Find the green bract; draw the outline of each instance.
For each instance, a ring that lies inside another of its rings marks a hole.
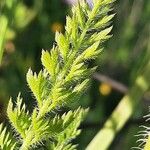
[[[100,53],[102,49],[102,43],[112,36],[108,35],[113,27],[109,27],[110,23],[109,21],[113,18],[112,14],[108,15],[112,9],[112,4],[115,0],[93,0],[93,6],[91,9],[86,1],[83,0],[73,7],[71,16],[67,16],[66,21],[65,32],[64,34],[56,32],[56,36],[55,37],[56,43],[50,51],[43,50],[41,58],[43,69],[38,73],[33,73],[30,68],[27,74],[27,80],[29,87],[33,93],[37,102],[37,106],[35,106],[31,115],[28,111],[28,107],[23,103],[23,99],[19,95],[16,102],[16,105],[14,106],[11,99],[8,105],[7,114],[10,122],[15,133],[10,133],[2,124],[0,127],[0,147],[4,150],[17,150],[15,149],[23,150],[34,149],[38,147],[43,149],[56,150],[71,150],[76,149],[76,145],[73,146],[69,143],[81,132],[76,128],[78,128],[87,111],[81,108],[74,111],[70,111],[60,116],[57,113],[57,109],[70,103],[78,100],[88,86],[89,81],[89,77],[97,67],[91,68],[88,67],[87,62],[88,60],[95,59]],[[54,114],[49,112],[56,112]],[[50,113],[48,116],[47,113]]]

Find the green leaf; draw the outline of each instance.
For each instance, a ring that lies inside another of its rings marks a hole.
[[[7,114],[10,121],[12,125],[23,139],[24,138],[26,137],[26,133],[29,128],[31,124],[31,119],[28,111],[26,111],[26,108],[25,103],[24,105],[22,101],[24,100],[20,97],[20,93],[17,98],[16,106],[17,107],[13,108],[13,104],[11,99],[10,99],[7,110]]]
[[[42,50],[42,54],[41,59],[43,65],[46,69],[50,75],[53,82],[54,79],[55,81],[56,76],[59,71],[58,55],[58,52],[56,47],[53,47],[53,48],[50,53],[47,51]]]
[[[16,150],[17,148],[17,143],[16,143],[14,138],[12,137],[11,133],[7,131],[6,126],[5,128],[3,124],[0,124],[0,149],[5,150]]]
[[[97,22],[94,26],[94,28],[103,28],[108,25],[110,20],[112,20],[112,19],[115,15],[116,14],[111,14],[113,15],[105,16]]]
[[[30,68],[27,74],[27,82],[36,99],[38,101],[38,105],[40,109],[42,107],[43,99],[46,97],[47,93],[47,82],[46,75],[44,75],[44,72],[40,71],[41,72],[37,75],[35,72],[34,75],[32,71]]]
[[[82,7],[80,3],[77,3],[77,6],[72,8],[74,9],[73,12],[76,12],[76,16],[78,21],[81,28],[82,29],[84,29],[85,23],[85,18],[84,9],[83,11]],[[83,4],[82,3],[82,5],[83,5]]]
[[[68,36],[69,36],[72,30],[72,20],[70,16],[67,16],[66,19],[66,24],[65,28],[67,35]]]
[[[100,42],[99,40],[98,42],[96,42],[85,50],[82,55],[83,55],[84,60],[93,59],[98,56],[101,51],[102,50],[98,50],[98,49]]]
[[[104,41],[110,38],[111,36],[112,35],[107,35],[111,32],[112,28],[112,25],[111,27],[107,28],[96,34],[93,34],[90,40],[90,44],[91,43],[98,41],[102,43]]]
[[[74,89],[73,92],[77,93],[81,93],[81,91],[85,91],[85,89],[86,89],[89,82],[89,79],[85,79],[82,83],[78,84]]]
[[[72,146],[69,144],[80,132],[80,130],[78,128],[81,122],[87,113],[88,110],[86,108],[86,110],[79,108],[75,111],[70,111],[66,114],[63,114],[62,117],[56,116],[53,121],[54,126],[52,127],[56,128],[55,131],[58,131],[58,134],[55,134],[54,139],[57,141],[53,143],[48,143],[48,146],[47,146],[49,150],[56,150],[60,149],[65,150],[63,149],[70,150],[74,150],[76,146]],[[60,131],[57,130],[59,129]]]
[[[55,40],[56,40],[58,47],[63,59],[66,61],[68,52],[69,50],[69,44],[67,40],[63,34],[61,33],[56,32]]]

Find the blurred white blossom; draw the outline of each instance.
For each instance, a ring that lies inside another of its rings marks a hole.
[[[78,1],[76,0],[65,0],[68,4],[72,5],[76,3]]]
[[[78,0],[65,0],[66,3],[68,3],[69,5],[73,5],[76,4],[78,2]],[[93,7],[93,1],[92,0],[87,0],[87,1],[90,7]],[[79,0],[80,1],[80,0]]]

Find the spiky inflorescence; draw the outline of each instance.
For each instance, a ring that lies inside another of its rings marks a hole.
[[[142,126],[141,125],[142,130],[138,132],[137,138],[138,137],[140,138],[137,140],[138,146],[137,147],[133,147],[132,149],[139,150],[150,150],[150,127]],[[150,120],[150,114],[147,115],[143,118],[146,118],[146,122],[149,122]]]
[[[92,9],[85,0],[83,0],[73,7],[71,16],[67,16],[66,21],[65,32],[64,34],[56,32],[56,36],[55,37],[56,43],[50,51],[42,51],[41,61],[44,67],[38,74],[34,73],[29,69],[27,76],[27,82],[37,101],[37,107],[34,107],[32,114],[28,112],[27,107],[23,102],[23,101],[19,94],[17,99],[16,106],[13,106],[12,100],[9,102],[7,111],[8,117],[20,140],[16,140],[14,144],[9,138],[10,132],[6,133],[5,129],[1,129],[1,138],[4,139],[0,144],[2,149],[5,145],[14,145],[10,148],[15,149],[26,150],[37,147],[43,147],[50,150],[73,150],[76,146],[71,146],[70,141],[79,134],[78,126],[84,117],[87,111],[80,108],[75,111],[71,111],[61,116],[57,115],[57,109],[74,101],[78,100],[85,90],[89,82],[89,77],[96,68],[88,68],[88,60],[95,59],[100,53],[102,49],[102,43],[106,40],[111,37],[109,34],[112,28],[113,27],[109,27],[110,21],[114,15],[108,15],[112,9],[112,4],[115,0],[93,0]],[[55,112],[55,117],[49,116],[45,115],[50,112]],[[4,149],[9,150],[9,146]]]

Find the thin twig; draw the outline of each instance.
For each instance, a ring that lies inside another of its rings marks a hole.
[[[108,84],[114,89],[124,94],[127,93],[128,89],[126,86],[119,82],[107,76],[100,73],[95,73],[93,76],[93,78],[101,82],[104,82]]]

